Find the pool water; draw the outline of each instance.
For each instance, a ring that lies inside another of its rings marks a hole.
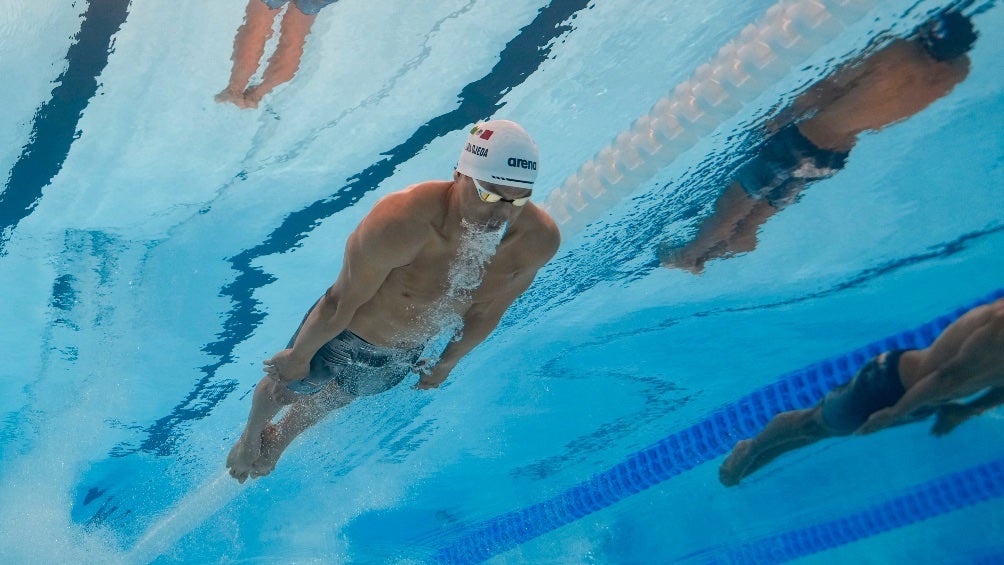
[[[549,502],[787,374],[917,327],[1004,287],[1004,74],[1004,14],[995,2],[962,4],[978,30],[969,77],[946,96],[911,118],[862,136],[841,173],[817,183],[760,229],[755,251],[709,262],[702,276],[658,267],[657,246],[692,238],[758,127],[810,84],[876,44],[908,32],[944,3],[879,1],[792,64],[763,81],[744,104],[628,187],[563,224],[563,247],[488,340],[465,359],[439,391],[414,391],[408,385],[351,403],[296,441],[271,476],[240,486],[225,474],[225,456],[243,427],[262,361],[284,345],[305,311],[338,274],[345,239],[378,198],[420,180],[449,177],[469,125],[488,116],[517,120],[534,136],[543,154],[534,201],[546,202],[572,175],[769,9],[775,2],[526,0],[374,3],[342,0],[319,12],[296,76],[247,111],[212,100],[229,77],[234,36],[246,2],[179,3],[114,0],[8,0],[0,9],[0,74],[13,86],[1,92],[0,166],[9,172],[0,204],[0,286],[4,291],[0,391],[0,558],[4,563],[422,563],[457,555],[503,563],[629,563],[728,562],[765,539],[851,516],[941,479],[1001,459],[1001,410],[973,419],[945,438],[934,438],[923,423],[870,436],[827,441],[785,456],[730,490],[718,484],[719,455],[574,520],[536,520],[485,544],[484,524],[512,525],[511,515]],[[825,550],[756,555],[755,562],[988,563],[1004,560],[1004,502],[996,496],[921,521],[883,529]]]

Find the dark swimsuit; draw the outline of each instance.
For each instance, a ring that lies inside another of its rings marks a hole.
[[[822,422],[833,433],[842,435],[854,432],[874,413],[882,409],[895,405],[905,394],[899,371],[899,359],[906,350],[892,350],[867,362],[850,381],[830,391],[822,401]],[[911,417],[900,423],[906,423],[927,417],[933,412],[929,409],[922,409],[913,413]]]
[[[323,8],[328,5],[333,3],[338,0],[292,0],[300,11],[306,15],[315,15]],[[262,0],[270,9],[277,9],[286,4],[290,0]]]
[[[311,360],[309,373],[304,379],[288,383],[286,388],[298,394],[311,395],[318,393],[333,380],[341,390],[355,396],[371,395],[386,391],[400,383],[414,368],[422,351],[421,347],[407,350],[378,346],[370,343],[347,329],[321,347]],[[292,346],[310,311],[308,312],[286,347]]]
[[[808,182],[831,177],[845,166],[849,153],[822,149],[816,146],[801,133],[796,124],[789,124],[778,131],[762,144],[753,160],[739,169],[735,179],[752,198],[765,200],[774,208],[781,208],[795,201]]]

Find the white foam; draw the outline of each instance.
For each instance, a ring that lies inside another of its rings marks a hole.
[[[125,563],[148,563],[167,551],[185,535],[200,525],[232,501],[241,491],[241,485],[231,478],[225,469],[223,472],[186,496],[147,529],[135,544],[125,555]]]
[[[470,302],[473,291],[480,285],[488,262],[494,255],[506,231],[504,227],[500,229],[489,229],[472,223],[464,219],[462,223],[463,233],[456,259],[451,264],[448,276],[448,287],[443,297],[432,309],[428,315],[426,329],[433,338],[429,340],[424,353],[431,361],[436,361],[449,341],[459,339],[463,326],[463,317],[458,313],[457,305]]]

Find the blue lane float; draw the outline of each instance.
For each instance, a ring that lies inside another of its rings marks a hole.
[[[828,359],[784,375],[778,380],[714,411],[702,421],[666,437],[655,444],[631,455],[622,462],[546,501],[484,521],[465,530],[435,554],[434,562],[446,564],[469,564],[478,563],[610,505],[728,452],[736,442],[753,436],[777,414],[784,411],[807,408],[818,402],[829,390],[848,381],[868,359],[890,349],[918,349],[928,347],[946,327],[971,309],[1004,297],[1004,289],[998,289],[989,295],[914,328],[871,343],[848,353]]]
[[[840,518],[756,540],[708,557],[708,563],[727,563],[736,565],[781,563],[843,545],[996,498],[1004,494],[1004,456],[988,463],[926,482],[897,497]]]

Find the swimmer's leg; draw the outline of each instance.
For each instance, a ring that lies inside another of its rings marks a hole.
[[[253,465],[262,455],[262,433],[283,406],[290,404],[295,400],[295,394],[284,385],[267,376],[261,379],[255,389],[252,400],[252,405],[247,424],[242,434],[229,453],[226,462],[231,476],[242,483],[248,478]]]
[[[260,84],[249,88],[244,93],[244,98],[249,107],[256,107],[262,98],[275,87],[292,79],[299,67],[306,39],[317,15],[306,15],[297,8],[295,4],[291,4],[282,19],[279,42],[275,52],[270,58]]]
[[[703,270],[703,264],[708,260],[728,254],[733,251],[729,246],[729,242],[743,235],[737,233],[739,229],[756,230],[760,223],[747,221],[757,208],[758,201],[749,196],[738,182],[732,182],[723,192],[716,201],[713,213],[703,219],[693,240],[681,247],[661,254],[660,261],[663,267],[683,269],[698,274]]]
[[[808,409],[791,411],[778,414],[753,438],[738,442],[733,450],[720,467],[720,480],[724,486],[735,486],[744,478],[772,461],[784,453],[809,445],[823,439],[837,435],[822,424],[821,413],[821,405]]]
[[[254,478],[269,474],[274,468],[282,454],[297,436],[320,421],[331,412],[346,405],[356,398],[343,390],[332,380],[317,394],[309,396],[298,396],[277,424],[268,424],[262,432],[261,455],[253,464],[249,475]]]
[[[267,41],[272,35],[273,22],[280,9],[271,10],[262,0],[249,0],[243,25],[239,27],[235,38],[232,58],[233,66],[228,86],[215,96],[215,100],[221,103],[230,102],[242,108],[249,108],[244,97],[244,92],[252,75],[256,72]]]

